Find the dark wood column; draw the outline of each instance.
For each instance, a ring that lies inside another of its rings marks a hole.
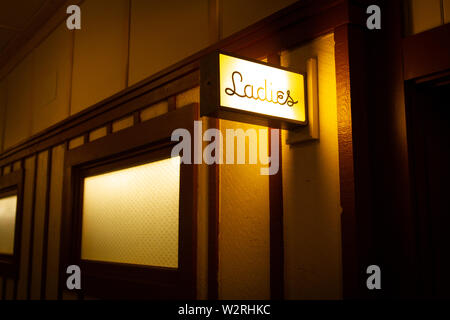
[[[414,259],[413,228],[410,201],[410,191],[404,89],[402,70],[402,50],[401,52],[403,14],[401,1],[356,1],[349,7],[351,23],[335,28],[335,45],[338,106],[338,122],[342,215],[344,286],[344,298],[403,297],[413,294]],[[372,4],[380,5],[382,19],[381,30],[369,30],[366,26],[366,7]],[[381,267],[381,290],[368,290],[366,286],[366,269],[371,263]]]

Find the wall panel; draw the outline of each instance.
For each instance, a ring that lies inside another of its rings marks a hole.
[[[29,256],[29,252],[30,238],[32,226],[31,225],[33,210],[33,198],[35,179],[35,156],[28,158],[24,161],[25,176],[23,200],[24,199],[23,207],[21,243],[21,252],[19,272],[18,289],[17,299],[22,300],[27,299],[27,292],[29,284],[28,278]]]
[[[85,0],[81,6],[82,16],[82,29],[75,32],[71,107],[71,114],[74,114],[114,94],[126,87],[126,76],[128,53],[128,0],[117,0],[113,1],[101,0]]]
[[[7,90],[8,94],[6,111],[6,115],[4,139],[4,149],[8,148],[28,138],[31,134],[31,129],[32,111],[30,107],[32,104],[32,94],[33,90],[32,83],[32,77],[34,58],[33,53],[30,53],[11,73],[7,78]]]
[[[72,51],[73,39],[74,33],[69,31],[64,22],[45,40],[34,50],[35,60],[33,76],[33,87],[34,89],[33,104],[32,134],[36,133],[60,121],[69,116],[69,106],[71,78]]]
[[[409,6],[410,22],[411,34],[415,34],[438,26],[442,23],[441,18],[441,0],[409,0]]]
[[[226,0],[221,2],[222,12],[222,38],[226,38],[232,34],[239,31],[252,24],[289,5],[297,1],[295,0],[279,0],[275,1],[271,0],[248,0],[244,1],[238,0]]]
[[[443,0],[443,7],[444,23],[450,23],[450,0]]]
[[[129,83],[133,84],[171,65],[205,47],[209,44],[208,37],[208,0],[192,0],[188,1],[180,0],[152,1],[142,0],[132,0],[131,9],[130,54]]]

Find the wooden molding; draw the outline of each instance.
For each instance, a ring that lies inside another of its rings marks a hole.
[[[446,70],[450,70],[450,40],[450,23],[437,28],[404,38],[402,44],[403,48],[404,70],[404,79],[407,80],[428,76]]]

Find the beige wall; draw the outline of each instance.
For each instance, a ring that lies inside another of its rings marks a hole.
[[[133,0],[131,6],[130,54],[129,83],[133,84],[192,54],[209,45],[208,38],[209,34],[208,15],[208,0],[171,0],[159,1]]]
[[[158,7],[150,7],[153,2],[140,0],[105,1],[87,0],[82,4],[82,31],[68,31],[63,22],[4,79],[0,81],[0,134],[4,130],[4,147],[8,148],[68,116],[78,112],[174,63],[208,45],[208,1],[197,0],[179,17],[170,10],[176,2],[159,2]],[[287,298],[341,298],[339,175],[338,169],[336,100],[334,69],[333,37],[330,35],[282,55],[283,64],[303,69],[307,57],[318,56],[319,65],[320,140],[293,146],[283,145],[283,179],[285,227],[285,285]],[[269,190],[268,177],[259,174],[260,165],[221,165],[220,173],[219,297],[225,299],[264,299],[270,297],[270,279]],[[18,299],[26,299],[29,250],[33,253],[32,258],[39,262],[43,247],[42,238],[41,200],[36,201],[37,219],[34,226],[34,246],[29,248],[34,170],[38,170],[38,179],[44,179],[48,154],[40,153],[38,167],[34,167],[34,158],[26,159],[25,198],[21,274],[18,284]],[[47,269],[50,275],[58,271],[57,259],[61,212],[61,187],[64,149],[61,145],[52,150],[49,237]],[[229,35],[287,5],[293,1],[252,1],[239,3],[242,11],[233,16],[232,5],[237,1],[229,0],[222,9],[223,36]],[[207,168],[203,165],[200,171],[199,215],[198,297],[207,297],[207,215],[207,200],[200,195],[207,196]],[[199,100],[199,90],[196,88],[177,96],[177,107]],[[33,267],[30,280],[32,297],[37,298],[40,292],[40,267]],[[45,291],[47,298],[56,298],[57,278],[49,277]],[[259,128],[230,121],[220,121],[221,128]],[[173,21],[183,22],[183,31],[173,27]],[[102,10],[101,3],[108,3],[108,10]],[[36,190],[39,196],[46,181]],[[259,5],[258,10],[251,10],[255,4]]]
[[[225,0],[221,2],[222,16],[222,35],[224,38],[242,29],[251,25],[277,11],[297,1],[295,0],[244,0],[246,1],[238,0]]]
[[[246,164],[220,164],[220,182],[219,243],[219,299],[270,299],[270,269],[269,180],[269,176],[260,174],[261,164],[248,164],[248,159]],[[226,150],[226,129],[256,129],[268,129],[264,127],[250,125],[234,121],[220,120],[220,127],[224,140],[224,154]],[[268,149],[268,139],[263,143],[258,143],[258,148]],[[247,142],[246,152],[248,156],[249,147]],[[235,142],[235,151],[237,146]],[[227,158],[224,156],[223,161]]]
[[[59,25],[55,31],[34,50],[33,79],[32,86],[33,90],[32,109],[32,134],[37,133],[69,116],[69,104],[71,76],[71,63],[73,40],[73,34],[68,32],[64,23]]]
[[[306,71],[306,59],[317,56],[318,61],[319,127],[320,139],[316,141],[309,141],[293,145],[286,145],[287,132],[282,130],[282,166],[284,219],[285,271],[285,298],[290,299],[342,299],[342,264],[341,260],[340,197],[335,66],[333,34],[329,34],[298,48],[283,52],[281,56],[282,65],[291,67],[297,70]],[[220,170],[219,270],[219,299],[270,299],[269,178],[259,174],[260,165],[230,165],[222,164]],[[234,129],[263,128],[231,121],[220,120],[220,128],[225,138],[225,129]],[[268,148],[267,144],[261,145],[257,148]]]
[[[7,101],[3,116],[0,102],[0,129],[4,128],[5,134],[0,136],[0,150],[8,148],[58,122],[69,116],[81,111],[155,73],[212,44],[212,39],[219,39],[211,36],[217,29],[222,29],[222,37],[228,36],[271,14],[296,1],[293,0],[270,1],[250,0],[244,2],[235,0],[176,0],[159,1],[137,0],[85,0],[81,6],[81,30],[70,31],[65,27],[65,20],[20,62],[12,72],[0,80],[7,88],[3,99]],[[210,13],[216,2],[219,1],[220,18],[216,19]]]
[[[285,289],[286,297],[290,299],[336,299],[342,296],[341,234],[340,225],[340,217],[341,211],[340,202],[337,115],[334,45],[333,34],[319,38],[299,48],[282,53],[282,65],[292,67],[299,70],[305,70],[306,60],[311,57],[318,57],[319,126],[320,140],[306,142],[295,145],[287,145],[283,142],[283,185],[285,244]],[[283,141],[286,141],[286,131],[283,131]]]
[[[28,138],[31,134],[32,114],[32,99],[33,85],[32,87],[33,77],[34,53],[32,52],[10,73],[6,80],[7,82],[7,98],[4,135],[4,150]]]
[[[407,32],[411,34],[419,33],[439,26],[445,23],[450,22],[449,14],[450,6],[450,0],[408,0],[407,3],[409,11],[409,24]]]
[[[82,29],[74,32],[75,38],[73,57],[73,67],[71,107],[71,114],[74,114],[118,92],[126,87],[128,52],[128,30],[129,4],[128,0],[116,0],[112,1],[104,0],[88,0],[81,5],[82,21]]]

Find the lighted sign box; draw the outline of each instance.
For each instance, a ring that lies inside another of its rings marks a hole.
[[[200,74],[201,78],[200,101],[200,110],[201,116],[210,116],[272,127],[289,129],[307,124],[306,103],[306,84],[304,75],[289,69],[276,66],[256,60],[247,59],[220,52],[216,52],[206,57],[201,61]]]

